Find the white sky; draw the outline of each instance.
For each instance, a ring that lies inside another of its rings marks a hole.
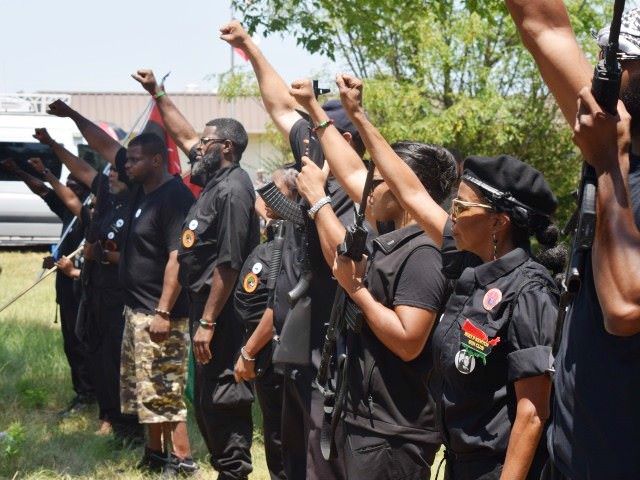
[[[98,2],[89,0],[0,0],[0,93],[43,91],[137,91],[140,87],[129,75],[140,67],[151,67],[158,76],[169,71],[173,72],[167,81],[167,90],[182,91],[190,84],[197,84],[200,91],[211,90],[215,85],[204,77],[228,71],[230,64],[230,47],[218,38],[218,27],[230,19],[230,0],[155,0],[114,0]],[[287,82],[319,72],[331,63],[328,59],[308,54],[291,39],[273,36],[267,39],[260,37],[260,47]],[[236,66],[245,62],[236,55]]]

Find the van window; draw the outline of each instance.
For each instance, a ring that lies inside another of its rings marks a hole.
[[[61,170],[62,166],[50,147],[36,142],[0,142],[0,159],[12,158],[17,162],[18,166],[30,174],[38,178],[42,177],[28,164],[27,159],[34,157],[39,157],[47,168],[60,179]],[[19,179],[2,168],[0,168],[0,181],[19,181]]]

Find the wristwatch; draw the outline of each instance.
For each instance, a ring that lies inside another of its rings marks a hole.
[[[331,197],[329,196],[325,196],[319,200],[308,210],[308,214],[310,218],[310,219],[314,220],[317,213],[323,206],[330,203],[331,201]]]

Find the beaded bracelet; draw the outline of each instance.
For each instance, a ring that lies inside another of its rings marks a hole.
[[[328,127],[330,125],[334,124],[334,121],[331,119],[325,120],[327,121],[322,122],[313,128],[312,130],[314,133],[321,129]]]

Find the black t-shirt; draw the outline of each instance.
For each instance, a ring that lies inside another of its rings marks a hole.
[[[414,360],[406,362],[390,351],[376,336],[365,321],[360,334],[349,333],[347,344],[351,355],[345,421],[372,432],[402,437],[406,441],[415,441],[425,443],[440,443],[434,416],[434,402],[428,388],[428,381],[432,367],[430,340]],[[447,283],[441,271],[442,265],[440,252],[434,244],[416,224],[377,237],[373,242],[373,253],[370,258],[366,278],[367,287],[375,299],[389,308],[404,305],[437,312],[442,309],[446,301]]]
[[[51,211],[59,217],[62,222],[62,235],[66,232],[70,224],[73,223],[65,238],[61,242],[58,249],[54,254],[56,260],[63,256],[68,255],[77,249],[84,237],[84,230],[82,222],[77,219],[73,214],[58,197],[53,189],[49,189],[49,191],[42,197],[49,207]],[[56,302],[61,305],[66,304],[77,304],[80,298],[79,281],[71,278],[58,270],[56,273]]]
[[[598,479],[633,480],[640,478],[640,389],[637,384],[640,377],[640,334],[628,337],[617,337],[606,332],[594,282],[590,256],[586,263],[581,288],[565,320],[562,339],[556,359],[554,385],[554,402],[548,445],[551,457],[558,468],[568,477],[574,479]],[[629,184],[636,225],[640,226],[640,158],[632,157]]]
[[[126,289],[126,305],[133,309],[153,313],[162,294],[165,269],[170,253],[179,249],[183,221],[194,200],[193,195],[179,178],[174,177],[146,195],[141,185],[131,185],[130,204],[119,265],[119,276],[122,287]],[[178,297],[171,312],[173,317],[188,317],[188,300],[184,289]],[[126,178],[123,169],[126,158],[126,151],[123,147],[117,154],[116,164],[121,178]]]
[[[255,209],[255,193],[249,176],[237,163],[216,172],[207,184],[197,200],[192,206],[185,218],[181,228],[182,240],[179,248],[180,274],[181,285],[192,293],[200,295],[208,295],[211,285],[213,271],[216,266],[226,265],[239,272],[248,255],[259,242],[259,223]]]
[[[516,399],[513,383],[521,379],[544,374],[551,371],[553,359],[551,352],[557,318],[557,294],[554,283],[546,268],[531,259],[530,254],[521,248],[517,248],[497,260],[464,269],[455,286],[433,336],[434,366],[435,371],[432,385],[437,407],[437,416],[446,446],[453,456],[483,459],[503,463],[516,411]],[[543,441],[530,471],[530,478],[539,473],[546,456]],[[442,249],[445,256],[453,252],[450,220],[445,227],[446,233]]]

